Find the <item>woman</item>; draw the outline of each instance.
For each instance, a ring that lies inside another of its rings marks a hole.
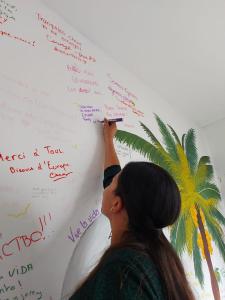
[[[116,131],[116,125],[105,120],[104,125],[105,155],[104,189],[102,207],[102,212],[110,221],[112,232],[111,245],[105,253],[98,264],[85,281],[69,300],[96,300],[131,300],[135,299],[152,300],[193,300],[194,296],[189,286],[180,260],[161,229],[174,223],[179,216],[181,204],[180,194],[176,183],[166,171],[157,165],[147,162],[130,162],[121,170],[113,142]]]

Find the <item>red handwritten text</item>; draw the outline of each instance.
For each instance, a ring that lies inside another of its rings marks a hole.
[[[44,25],[52,30],[53,30],[63,35],[65,35],[65,31],[62,29],[57,25],[54,25],[56,24],[50,22],[39,13],[37,13],[38,20],[42,22]]]
[[[39,172],[37,173],[41,173],[44,169],[50,172],[49,174],[49,178],[53,179],[54,182],[67,177],[74,172],[68,169],[70,167],[69,163],[65,162],[60,162],[52,164],[53,163],[49,160],[40,161],[41,149],[35,148],[31,153],[31,157],[35,159],[35,164],[16,167],[11,165],[9,167],[9,172],[15,176],[15,174]],[[20,153],[4,154],[0,152],[0,164],[6,164],[14,162],[18,162],[22,160],[26,160],[27,157],[24,152]],[[54,156],[63,155],[64,151],[62,149],[54,147],[50,145],[47,145],[42,147],[42,152],[44,151],[45,156],[50,156],[50,157]]]
[[[4,31],[1,30],[0,32],[0,36],[4,36],[18,41],[21,42],[28,44],[34,47],[36,42],[37,41],[28,41],[27,39],[20,37],[14,35],[8,32]]]
[[[4,154],[0,153],[0,162],[3,161],[1,162],[7,161],[7,162],[9,161],[22,160],[26,158],[25,153],[24,155],[24,151],[23,153],[8,155],[2,155]]]
[[[51,222],[51,215],[49,212],[48,216],[39,217],[39,221],[41,226],[41,230],[35,230],[32,232],[28,234],[24,234],[16,236],[11,239],[3,244],[0,248],[0,260],[2,260],[7,257],[12,256],[22,251],[27,248],[30,248],[32,245],[44,240],[45,240],[44,231],[44,229],[47,224],[46,219],[48,218]]]
[[[69,35],[67,35],[65,31],[60,27],[52,22],[48,21],[46,17],[44,17],[39,13],[37,13],[37,18],[40,23],[41,23],[42,27],[45,31],[47,31],[46,37],[49,43],[53,45],[53,51],[57,52],[57,53],[71,57],[80,63],[87,64],[85,63],[96,62],[96,60],[94,56],[88,55],[83,54],[82,45],[79,41],[76,40],[73,36]]]
[[[52,147],[50,146],[44,146],[44,149],[46,149],[49,155],[50,154],[63,154],[64,152],[60,149],[52,149]]]
[[[7,20],[7,18],[5,18],[2,16],[0,16],[0,24],[2,24],[6,22]]]

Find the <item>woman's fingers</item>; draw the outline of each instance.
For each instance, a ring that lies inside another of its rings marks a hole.
[[[104,131],[104,137],[107,138],[113,139],[116,133],[117,129],[116,123],[114,122],[109,122],[105,117],[104,119],[103,127]]]

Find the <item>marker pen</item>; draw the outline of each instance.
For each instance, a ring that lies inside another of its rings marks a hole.
[[[123,118],[116,118],[112,119],[108,119],[107,121],[110,123],[116,122],[120,122],[123,121]],[[104,123],[104,120],[100,121],[98,122]]]

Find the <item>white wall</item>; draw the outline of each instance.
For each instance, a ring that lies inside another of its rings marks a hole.
[[[202,128],[204,133],[208,140],[208,144],[210,148],[215,165],[217,173],[218,176],[220,181],[222,193],[223,193],[223,197],[225,200],[225,119],[216,122],[212,124]]]
[[[60,300],[65,275],[71,258],[75,249],[85,232],[81,225],[85,220],[90,226],[96,217],[95,211],[100,210],[102,193],[103,142],[101,124],[93,122],[97,119],[110,114],[115,117],[123,114],[124,121],[118,125],[120,129],[130,131],[146,138],[138,122],[144,122],[160,140],[160,134],[153,113],[157,113],[165,122],[171,124],[180,136],[195,124],[166,102],[157,94],[115,62],[39,1],[15,0],[13,8],[3,0],[0,3],[5,11],[3,20],[0,26],[0,45],[1,49],[0,64],[0,127],[2,131],[0,150],[3,158],[0,159],[0,196],[1,200],[0,219],[1,234],[0,239],[0,286],[9,285],[13,287],[11,291],[1,291],[2,295],[12,300],[16,295],[22,299],[21,293],[29,293],[33,291],[38,296],[42,295],[43,299],[51,300]],[[101,252],[108,243],[105,236],[109,227],[105,219],[103,228],[104,236],[99,236],[97,226],[90,227],[90,231],[77,248],[80,255],[82,246],[87,256],[80,264],[87,270],[90,259]],[[209,279],[206,274],[204,292],[197,283],[195,289],[201,299],[212,299],[211,289]],[[137,157],[135,152],[117,145],[122,165],[128,161]],[[210,153],[200,135],[196,136],[200,156]],[[120,101],[125,97],[129,98],[144,115],[139,115],[131,108]],[[13,272],[14,276],[10,276],[15,269],[32,263],[32,268],[24,274]],[[11,168],[23,169],[30,167],[30,171],[10,172]],[[50,146],[61,151],[49,153],[45,147]],[[190,281],[194,282],[193,267],[189,268]],[[216,257],[215,266],[221,265],[221,259]],[[58,168],[56,172],[50,168],[48,162]],[[74,268],[75,278],[79,278],[78,270]],[[63,292],[69,293],[76,283]],[[30,237],[32,233],[35,241],[31,242]],[[77,234],[78,238],[70,237]],[[70,268],[69,275],[73,273]],[[57,47],[60,51],[53,50]]]

